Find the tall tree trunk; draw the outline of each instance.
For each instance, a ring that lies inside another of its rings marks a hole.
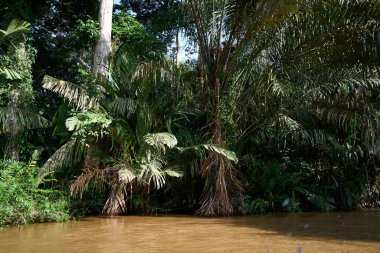
[[[96,45],[94,55],[93,70],[92,68],[93,73],[98,74],[108,79],[109,73],[109,60],[111,53],[111,48],[112,48],[111,44],[112,22],[113,4],[113,0],[101,0],[99,12],[99,21],[101,29],[100,32],[100,37]]]
[[[113,0],[101,0],[100,4],[99,13],[100,33],[100,37],[97,42],[94,54],[94,59],[92,71],[99,78],[103,79],[103,78],[107,79],[109,75],[109,66],[110,58],[112,47],[111,43],[112,25]],[[95,152],[99,146],[96,140],[91,140],[85,154],[84,161],[84,169],[95,169],[99,168],[100,160],[90,154]]]

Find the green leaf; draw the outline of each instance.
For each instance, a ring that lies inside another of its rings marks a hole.
[[[118,175],[119,173],[119,179],[124,182],[127,183],[131,183],[135,178],[136,180],[136,175],[133,173],[131,169],[127,168],[124,165],[123,168],[119,170]]]
[[[27,22],[21,20],[15,19],[13,20],[12,20],[5,31],[4,30],[0,30],[0,43],[4,43],[7,40],[11,40],[13,39],[21,36],[29,31],[29,26],[31,25]]]
[[[183,176],[183,173],[175,170],[173,169],[175,168],[171,167],[169,168],[168,168],[162,171],[165,173],[165,174],[171,177],[174,177],[178,178]]]
[[[167,133],[163,132],[165,133],[158,133],[148,134],[143,137],[144,140],[148,145],[163,149],[165,149],[165,146],[172,148],[176,146],[178,142],[176,138],[173,134]]]
[[[210,144],[201,144],[201,145],[186,147],[187,148],[177,147],[177,148],[180,152],[181,153],[185,154],[186,153],[192,153],[199,157],[199,158],[203,158],[207,155],[205,151],[216,153],[221,155],[232,161],[236,164],[238,163],[238,158],[234,152],[220,147],[216,145]]]
[[[1,74],[5,75],[5,78],[9,80],[18,80],[22,79],[21,73],[20,75],[17,71],[16,71],[6,68],[0,68],[0,74]]]

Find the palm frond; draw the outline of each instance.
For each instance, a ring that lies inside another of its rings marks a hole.
[[[129,116],[134,113],[135,113],[137,106],[138,101],[128,98],[116,98],[115,100],[111,101],[108,105],[108,106],[112,112],[116,113],[116,114]]]
[[[124,165],[115,165],[114,167],[118,168],[119,180],[122,181],[127,184],[130,183],[132,183],[137,177],[133,171],[129,168]]]
[[[29,26],[31,25],[27,22],[21,20],[15,19],[11,21],[6,30],[0,30],[0,43],[2,43],[8,40],[14,39],[21,36],[29,31]]]
[[[236,164],[238,163],[238,158],[234,152],[220,147],[216,145],[210,144],[202,144],[200,145],[192,146],[184,148],[180,147],[176,147],[180,152],[180,153],[185,155],[188,154],[194,154],[199,158],[205,158],[207,155],[207,150],[209,153],[213,153],[221,155]]]
[[[14,70],[10,69],[6,67],[0,67],[0,74],[4,75],[6,79],[11,80],[18,80],[22,79],[22,77],[20,73]]]
[[[172,65],[169,61],[164,58],[159,58],[161,59],[157,59],[148,61],[141,62],[136,68],[132,76],[132,81],[140,80],[146,83],[149,82],[153,85],[159,82],[172,79],[171,78],[170,71],[169,71]]]
[[[171,148],[172,148],[176,146],[178,142],[176,138],[173,134],[167,133],[151,133],[153,134],[148,134],[143,137],[144,141],[149,145],[154,147],[164,152],[165,154],[166,147]]]
[[[165,173],[163,173],[162,169],[165,162],[161,156],[156,154],[149,154],[145,157],[144,157],[140,165],[140,172],[138,176],[139,180],[146,182],[149,186],[152,182],[155,189],[161,189],[164,185],[166,181],[165,180]]]
[[[77,177],[72,184],[70,188],[71,192],[71,193],[74,197],[78,197],[82,199],[85,192],[88,188],[90,184],[92,182],[92,186],[96,189],[105,189],[103,188],[107,185],[109,178],[114,179],[112,176],[115,172],[113,168],[108,168],[102,169],[96,168],[94,167],[90,168],[86,167],[82,172],[82,174]]]
[[[1,131],[5,133],[12,132],[16,130],[22,130],[39,128],[43,128],[48,126],[48,122],[46,119],[39,115],[24,109],[12,106],[6,107],[0,107],[0,117]]]
[[[47,160],[43,166],[45,173],[49,173],[61,168],[73,166],[81,161],[85,152],[85,143],[79,138],[72,138],[62,146]]]
[[[163,169],[163,173],[167,175],[167,176],[179,178],[183,176],[183,174],[180,170],[179,172],[179,166],[170,166],[172,167],[167,167]]]
[[[82,109],[99,108],[99,98],[89,96],[84,89],[70,82],[57,79],[50,76],[46,75],[43,80],[43,88],[47,89],[54,92],[63,97],[68,101],[70,105],[73,105],[77,107],[77,109]]]
[[[116,81],[116,83],[120,85],[119,89],[121,89],[123,85],[127,85],[130,83],[133,73],[139,62],[139,58],[135,51],[132,48],[125,44],[122,44],[116,51],[113,58],[111,65],[111,74],[112,78]]]

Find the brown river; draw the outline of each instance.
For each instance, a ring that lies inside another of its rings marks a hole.
[[[297,253],[320,252],[341,252],[380,253],[380,209],[373,209],[347,213],[333,213],[325,214],[317,213],[283,214],[241,217],[219,218],[204,218],[188,216],[131,216],[109,217],[90,217],[82,220],[63,223],[37,224],[19,227],[0,229],[0,253],[18,253],[22,252],[41,253],[95,253],[102,252],[107,253],[138,252],[266,252],[276,253],[289,252]]]

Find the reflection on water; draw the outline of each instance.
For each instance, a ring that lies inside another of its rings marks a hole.
[[[65,223],[38,224],[27,226],[0,230],[0,252],[14,253],[25,252],[41,253],[60,252],[88,252],[92,253],[99,252],[113,253],[130,252],[271,252],[275,253],[288,252],[367,252],[380,253],[380,210],[366,210],[349,213],[337,213],[323,214],[309,213],[289,215],[288,214],[224,218],[203,218],[184,216],[173,216],[151,217],[142,216],[106,217],[93,217],[82,220]]]

